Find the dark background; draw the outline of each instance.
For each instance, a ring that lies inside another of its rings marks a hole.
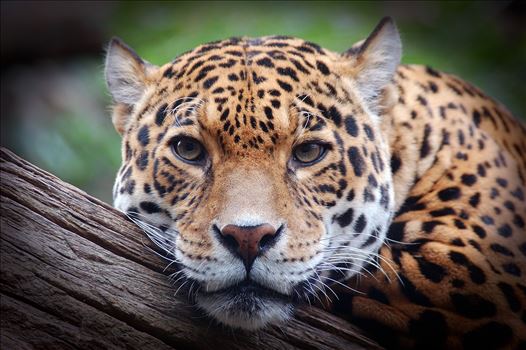
[[[235,36],[255,36],[277,34],[297,36],[317,43],[329,49],[342,51],[366,36],[384,15],[393,16],[399,27],[404,45],[404,63],[428,64],[438,69],[455,74],[473,83],[505,104],[519,119],[526,116],[526,21],[524,1],[467,2],[268,2],[89,2],[1,1],[1,143],[30,161],[99,198],[110,203],[113,178],[120,162],[120,140],[111,123],[108,108],[110,101],[103,79],[104,47],[113,34],[121,37],[145,59],[155,64],[163,64],[185,51],[205,42]]]

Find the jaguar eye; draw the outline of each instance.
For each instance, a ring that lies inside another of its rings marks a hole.
[[[176,155],[184,161],[194,163],[199,161],[203,159],[205,153],[204,148],[200,142],[190,137],[181,137],[173,140],[172,145],[172,149]]]
[[[298,145],[294,148],[293,153],[293,159],[302,165],[310,165],[322,159],[326,152],[327,147],[322,144],[309,142]]]

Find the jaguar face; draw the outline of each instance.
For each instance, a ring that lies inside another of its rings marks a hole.
[[[343,54],[334,53],[302,40],[288,37],[274,37],[231,39],[200,46],[159,68],[141,59],[121,41],[115,39],[110,43],[106,64],[107,83],[115,101],[113,123],[122,136],[123,163],[114,186],[114,204],[138,223],[160,247],[170,254],[179,268],[176,277],[178,288],[190,287],[196,305],[220,322],[233,327],[255,329],[290,318],[295,303],[311,299],[331,297],[330,285],[360,273],[365,264],[374,263],[375,253],[382,243],[393,212],[394,199],[387,144],[381,129],[379,115],[389,82],[400,59],[400,41],[395,25],[388,19],[383,20],[367,40]]]

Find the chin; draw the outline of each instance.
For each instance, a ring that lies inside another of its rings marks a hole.
[[[221,323],[230,327],[252,331],[267,327],[268,326],[283,323],[291,317],[293,310],[293,304],[291,298],[287,296],[260,286],[253,282],[246,282],[218,291],[210,293],[201,292],[196,295],[196,300],[197,306],[203,310],[210,316]]]

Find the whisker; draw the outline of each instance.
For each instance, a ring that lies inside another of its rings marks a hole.
[[[379,270],[385,275],[389,282],[391,282],[391,280],[387,273],[385,273],[385,272],[381,266],[381,265],[374,261],[371,261],[371,256],[369,255],[363,255],[360,257],[355,256],[357,255],[347,254],[336,254],[331,256],[331,258],[347,258],[355,260],[364,262],[365,264],[369,263],[374,266]]]
[[[392,271],[400,282],[401,283],[403,284],[403,282],[395,268],[393,267],[394,261],[391,260],[377,253],[373,252],[369,252],[368,254],[373,256],[383,261]],[[389,280],[390,282],[390,278],[386,275],[386,276]]]
[[[336,271],[340,272],[345,278],[345,274],[341,271],[346,271],[353,272],[362,276],[366,276],[360,270],[352,269],[348,267],[339,267],[335,265],[330,262],[324,262],[319,265],[319,267],[318,271]],[[371,274],[372,277],[376,279],[376,277],[375,276]],[[368,271],[367,271],[367,272],[371,273]]]
[[[365,277],[365,274],[361,273],[362,270],[369,274],[372,278],[378,281],[377,277],[367,269],[363,268],[360,270],[353,269],[346,267],[340,267],[336,266],[336,269],[340,271],[344,271],[353,272],[361,275]],[[339,260],[332,261],[338,264],[348,264],[348,262]],[[362,261],[367,262],[367,260],[361,259],[359,259],[355,257],[354,257],[350,259],[354,259]],[[333,263],[330,261],[326,262],[329,263]]]
[[[324,277],[329,280],[330,280],[335,283],[344,287],[344,288],[348,289],[353,292],[364,295],[365,293],[361,291],[355,289],[349,286],[329,277]]]
[[[174,297],[177,296],[178,293],[181,288],[189,282],[189,280],[186,280],[185,282],[181,284],[174,294]]]
[[[337,300],[339,299],[337,294],[332,290],[332,288],[322,281],[321,277],[315,269],[314,272],[315,273],[317,277],[317,281],[325,288],[329,290],[335,296]],[[324,293],[329,302],[331,302],[333,301],[329,298],[328,297],[326,293]]]

